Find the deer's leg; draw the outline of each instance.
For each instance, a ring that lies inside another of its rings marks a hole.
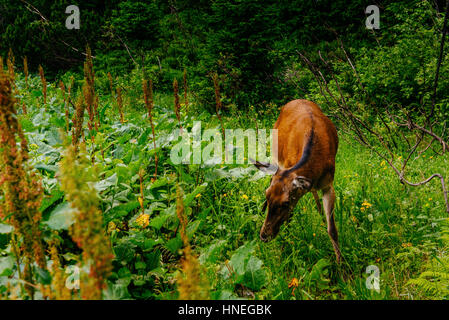
[[[332,184],[327,188],[323,190],[323,201],[324,211],[326,216],[328,233],[330,237],[336,256],[337,263],[340,263],[341,253],[339,248],[338,239],[338,234],[334,219],[334,212],[335,194],[334,189]]]
[[[319,213],[322,214],[322,208],[320,199],[318,194],[316,190],[313,190],[312,193],[316,203],[317,207]]]

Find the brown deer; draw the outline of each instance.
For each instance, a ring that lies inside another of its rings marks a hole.
[[[318,105],[310,101],[304,100],[295,100],[286,104],[281,110],[279,117],[274,126],[277,131],[277,139],[273,138],[273,155],[275,164],[264,163],[257,161],[254,164],[257,168],[265,172],[273,174],[270,185],[266,192],[266,200],[263,207],[264,212],[268,206],[268,213],[260,232],[260,239],[265,242],[272,240],[278,233],[283,222],[288,220],[299,199],[311,190],[318,207],[318,212],[322,212],[320,200],[317,191],[321,189],[323,196],[323,203],[327,224],[327,228],[336,256],[337,263],[340,262],[341,255],[338,242],[338,235],[334,219],[334,210],[335,194],[333,186],[335,167],[335,161],[338,145],[338,138],[336,129],[331,120],[324,115]]]

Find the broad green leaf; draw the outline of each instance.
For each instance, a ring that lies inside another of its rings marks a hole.
[[[104,292],[104,299],[107,300],[116,300],[127,299],[131,298],[130,293],[129,295],[128,289],[129,281],[123,281],[122,279],[118,279],[116,284],[108,283],[107,291],[106,289]]]
[[[150,221],[149,226],[156,228],[158,230],[163,226],[166,221],[172,217],[174,217],[176,212],[176,207],[177,206],[173,205],[172,206],[162,211],[158,216],[150,218]]]
[[[132,273],[129,269],[130,268],[124,267],[123,267],[118,270],[118,277],[121,278],[126,278],[131,277]]]
[[[35,165],[35,168],[39,170],[48,172],[54,174],[58,170],[58,166],[54,165],[48,165],[40,163]]]
[[[0,234],[6,234],[11,233],[14,229],[14,227],[10,225],[5,224],[1,224],[0,222]]]
[[[266,284],[267,278],[266,272],[262,267],[262,261],[253,255],[255,248],[255,240],[253,240],[240,247],[232,256],[227,266],[223,267],[220,273],[225,279],[231,278],[237,284],[241,284],[253,290],[259,290]],[[229,270],[228,267],[232,270],[232,275]]]
[[[318,261],[312,268],[307,280],[310,282],[316,282],[318,285],[329,282],[329,281],[330,280],[325,277],[329,274],[327,269],[330,265],[329,261],[323,258]]]
[[[179,234],[178,235],[178,236],[169,240],[166,244],[167,249],[174,254],[177,254],[180,249],[181,249],[183,244]]]
[[[183,202],[184,202],[184,206],[189,206],[196,196],[205,190],[208,184],[207,183],[203,183],[195,188],[192,192],[186,195]]]
[[[48,270],[44,270],[39,267],[36,267],[36,269],[37,279],[38,283],[45,284],[47,285],[51,283],[52,279],[52,278],[49,271]]]
[[[123,217],[127,215],[134,210],[140,206],[139,202],[137,201],[130,201],[130,202],[118,205],[109,210],[105,213],[106,222],[108,222],[116,218]]]
[[[136,246],[132,244],[128,241],[124,240],[125,241],[122,241],[117,245],[113,248],[114,252],[116,256],[116,260],[118,261],[127,263],[133,259],[135,255],[135,250]]]
[[[237,275],[243,275],[245,272],[245,267],[247,262],[250,258],[251,253],[254,251],[255,246],[255,242],[254,240],[252,241],[247,243],[239,248],[232,256],[230,262],[230,264]]]
[[[254,290],[259,290],[266,284],[267,280],[266,272],[262,268],[262,264],[263,264],[261,260],[253,256],[251,256],[246,265],[245,270],[246,270],[241,283],[242,284],[247,287]]]
[[[160,179],[158,179],[153,182],[150,187],[150,189],[154,189],[165,186],[171,183],[170,182],[168,179],[164,178]]]
[[[211,245],[207,247],[201,255],[200,254],[199,261],[202,263],[214,263],[219,259],[219,255],[220,255],[223,249],[226,244],[226,240],[215,240]]]
[[[12,256],[7,256],[5,257],[0,257],[0,276],[10,276],[13,272],[12,270],[14,266],[14,260]]]
[[[113,186],[117,185],[117,181],[118,181],[116,172],[114,174],[107,178],[96,183],[95,185],[95,189],[99,192],[101,192],[112,186]]]
[[[191,240],[194,234],[200,226],[201,222],[200,220],[196,220],[188,224],[186,229],[188,238]]]
[[[149,252],[144,254],[144,255],[148,269],[150,271],[160,267],[161,261],[161,254],[160,250],[154,250],[156,251]]]
[[[48,225],[51,229],[55,230],[59,230],[63,229],[67,230],[75,221],[75,209],[71,208],[69,202],[63,202],[56,207],[50,214],[48,220],[43,222],[43,223]]]
[[[33,90],[31,93],[32,96],[36,98],[39,97],[43,96],[43,94],[41,90]]]
[[[215,300],[239,300],[242,298],[239,298],[236,294],[229,290],[220,290],[212,293],[212,298]]]
[[[50,197],[44,197],[40,209],[41,212],[43,212],[57,201],[63,197],[64,195],[64,193],[58,189],[54,189],[51,193]]]

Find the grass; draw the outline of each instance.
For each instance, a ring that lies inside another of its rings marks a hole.
[[[256,179],[253,173],[240,177],[236,169],[247,170],[249,166],[225,165],[210,167],[195,165],[173,166],[167,157],[173,143],[166,139],[178,123],[174,113],[172,95],[155,93],[154,118],[158,149],[152,147],[150,128],[141,96],[135,89],[137,84],[124,85],[123,103],[126,122],[121,125],[115,100],[110,93],[100,93],[100,111],[102,122],[95,148],[87,144],[101,169],[100,182],[104,187],[99,191],[102,211],[109,228],[112,221],[117,229],[109,232],[115,255],[114,272],[108,283],[108,298],[164,299],[177,297],[175,277],[179,274],[182,243],[179,239],[178,226],[173,209],[176,202],[176,183],[184,189],[188,202],[185,209],[189,219],[188,232],[193,251],[205,268],[210,285],[212,298],[287,299],[411,299],[428,298],[406,283],[421,273],[427,262],[441,250],[441,222],[447,219],[440,185],[436,180],[423,187],[414,188],[401,185],[394,172],[371,152],[341,133],[335,178],[336,201],[335,214],[343,260],[340,266],[335,264],[334,255],[323,218],[318,212],[312,194],[307,194],[297,204],[289,224],[282,227],[278,236],[270,244],[258,241],[260,229],[264,219],[261,209],[269,177]],[[43,116],[38,78],[29,78],[31,89],[20,97],[27,104],[28,114],[19,116],[30,143],[33,164],[41,169],[47,198],[56,197],[54,204],[43,209],[43,217],[50,220],[57,205],[64,202],[55,173],[49,169],[59,162],[62,148],[55,129],[65,127],[62,97],[54,86],[49,87],[47,100],[48,114]],[[252,128],[257,120],[259,128],[272,128],[277,112],[276,108],[264,114],[251,117],[244,113],[230,110],[222,114],[224,128]],[[413,161],[411,172],[412,179],[438,172],[449,178],[448,156],[432,159],[429,151]],[[189,116],[182,112],[182,126],[188,130],[194,121],[203,121],[203,127],[220,127],[218,117],[205,112],[191,100]],[[144,206],[151,225],[144,228],[135,223],[140,213],[140,206],[134,206],[140,194],[138,169],[146,167]],[[380,292],[367,289],[365,283],[367,276],[366,267],[376,265],[380,271]],[[158,180],[152,180],[154,152],[159,154]],[[18,78],[17,85],[24,87],[24,79]],[[6,246],[0,246],[0,251],[8,255]],[[56,226],[56,231],[63,232],[65,226]],[[105,160],[101,155],[100,149],[105,150]],[[0,277],[0,289],[5,280]],[[73,253],[68,245],[65,250]],[[74,262],[65,261],[67,266]]]
[[[437,181],[428,186],[417,188],[403,187],[392,171],[375,156],[361,146],[343,138],[337,157],[335,184],[337,198],[335,212],[343,258],[341,266],[333,264],[334,255],[323,218],[318,212],[312,194],[307,194],[299,202],[288,226],[283,226],[277,238],[268,244],[258,242],[257,253],[269,271],[270,278],[269,285],[257,298],[297,299],[386,299],[416,298],[406,285],[407,281],[418,274],[426,260],[437,252],[439,243],[439,223],[448,218],[443,209],[444,199]],[[213,206],[214,213],[209,224],[224,227],[212,233],[212,237],[222,239],[237,245],[240,241],[256,239],[264,218],[260,211],[264,196],[264,191],[270,181],[266,178],[259,182],[241,181],[224,185],[227,197],[220,196],[220,192],[213,194],[215,200],[210,199],[208,203]],[[300,290],[293,296],[287,287],[292,278],[305,279],[321,259],[326,259],[330,265],[317,281],[300,282]],[[364,272],[369,265],[376,265],[380,268],[381,294],[366,289],[365,280],[368,275]],[[426,158],[416,160],[424,168],[423,172],[443,171],[447,177],[447,168],[436,164],[429,167]],[[249,201],[241,201],[242,194],[247,194]]]
[[[440,222],[446,220],[443,195],[437,180],[426,186],[415,188],[402,186],[393,171],[373,153],[342,135],[336,166],[335,186],[337,198],[335,212],[343,258],[341,267],[334,264],[334,255],[323,218],[318,212],[312,195],[308,194],[300,200],[288,226],[283,226],[278,237],[269,244],[257,243],[257,254],[269,271],[269,285],[258,294],[256,298],[285,299],[411,299],[422,298],[407,285],[407,281],[419,274],[426,261],[437,253],[440,242]],[[204,245],[212,239],[224,239],[230,246],[238,247],[242,242],[256,239],[264,218],[260,210],[264,197],[264,190],[268,187],[269,177],[256,182],[251,181],[213,182],[213,188],[203,201],[212,207],[213,213],[207,223],[217,227],[206,236],[204,244],[199,240],[198,248]],[[414,161],[412,173],[426,176],[432,172],[440,172],[448,177],[447,155],[439,161],[428,161],[429,154],[425,154]],[[300,289],[293,297],[287,284],[294,278],[308,280],[308,275],[322,258],[330,263],[316,281],[300,282]],[[365,271],[369,265],[375,265],[380,269],[381,293],[366,288],[365,282],[368,275]],[[224,118],[225,128],[244,123],[251,124],[247,119]],[[248,197],[247,201],[241,198],[244,194]]]

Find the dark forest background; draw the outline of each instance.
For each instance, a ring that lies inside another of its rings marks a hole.
[[[222,80],[225,105],[232,102],[239,103],[242,107],[263,102],[282,102],[298,95],[298,84],[291,80],[292,70],[299,59],[298,52],[304,52],[316,57],[318,52],[338,49],[337,36],[341,39],[353,55],[367,49],[377,50],[379,38],[385,44],[395,45],[398,26],[411,31],[417,27],[433,26],[433,20],[421,14],[422,21],[412,21],[414,25],[408,25],[409,10],[423,1],[324,0],[282,1],[253,0],[247,1],[162,0],[140,1],[103,1],[95,0],[76,3],[72,1],[24,0],[0,0],[0,54],[5,58],[11,47],[16,57],[27,56],[31,71],[36,71],[40,63],[49,75],[55,78],[68,71],[81,71],[85,57],[83,53],[87,44],[92,48],[96,70],[110,72],[115,76],[127,73],[138,67],[143,68],[160,89],[170,89],[174,77],[182,78],[182,72],[186,68],[191,78],[192,86],[197,95],[213,104],[213,92],[208,75],[217,72]],[[365,7],[375,3],[381,10],[381,29],[373,31],[365,27]],[[72,4],[78,5],[81,13],[81,30],[69,30],[65,27],[66,7]],[[444,1],[429,1],[437,12],[444,11]],[[302,83],[301,93],[308,91],[307,83]],[[436,52],[429,52],[434,59]]]

